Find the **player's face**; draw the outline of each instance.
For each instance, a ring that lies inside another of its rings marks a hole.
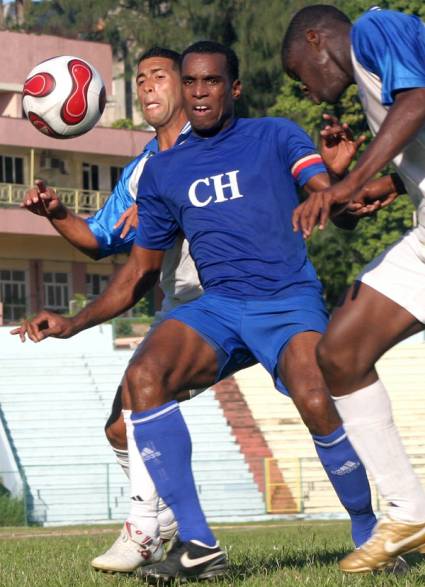
[[[286,62],[286,71],[290,77],[301,83],[301,87],[306,96],[317,104],[324,102],[331,104],[338,102],[341,96],[351,81],[326,48],[318,49],[307,44],[304,44],[297,49],[295,46]]]
[[[147,122],[156,129],[167,125],[171,120],[178,110],[182,108],[182,98],[180,74],[173,61],[170,59],[162,57],[152,57],[144,60],[139,63],[137,75],[136,79],[138,96],[144,117]]]
[[[227,68],[226,57],[219,53],[206,54],[202,53],[190,53],[183,59],[182,70],[182,76],[184,107],[188,118],[195,132],[202,135],[214,134],[227,126],[233,118],[234,110],[234,101],[240,97],[241,85],[239,80],[231,82]]]

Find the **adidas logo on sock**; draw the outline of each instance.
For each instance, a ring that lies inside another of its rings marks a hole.
[[[342,476],[350,473],[357,469],[361,465],[359,461],[356,462],[348,460],[342,466],[337,469],[331,471],[331,473],[338,476]]]
[[[156,450],[154,450],[148,447],[145,447],[140,453],[142,458],[145,462],[159,457],[161,456],[161,452]]]

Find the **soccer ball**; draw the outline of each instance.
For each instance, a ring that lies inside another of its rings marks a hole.
[[[104,110],[106,99],[105,87],[102,78],[93,66],[81,58],[70,56],[58,56],[42,62],[32,69],[24,83],[23,92],[23,107],[28,119],[38,131],[49,136],[62,139],[75,137],[83,134],[92,128],[100,118]]]

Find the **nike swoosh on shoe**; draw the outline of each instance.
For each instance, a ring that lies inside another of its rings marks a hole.
[[[208,562],[218,557],[223,556],[223,552],[219,551],[205,556],[194,559],[190,558],[186,552],[181,556],[180,561],[183,567],[188,568],[192,568],[197,566]]]
[[[425,527],[414,534],[406,538],[394,543],[390,540],[385,540],[384,547],[385,551],[389,554],[393,554],[399,551],[413,541],[422,536],[425,536]]]

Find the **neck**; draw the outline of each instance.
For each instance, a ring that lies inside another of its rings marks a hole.
[[[168,150],[174,146],[183,126],[186,124],[187,120],[186,116],[182,110],[177,114],[176,114],[168,124],[162,127],[156,128],[157,134],[157,138],[160,151]]]
[[[214,136],[218,134],[222,131],[229,127],[233,122],[235,117],[233,112],[228,118],[222,118],[217,125],[209,129],[197,129],[193,127],[193,132],[197,135],[202,138],[206,138]]]
[[[336,57],[340,67],[344,72],[352,84],[354,81],[354,74],[352,62],[351,57],[351,25],[347,24],[348,25],[341,25],[341,42],[340,49]]]

